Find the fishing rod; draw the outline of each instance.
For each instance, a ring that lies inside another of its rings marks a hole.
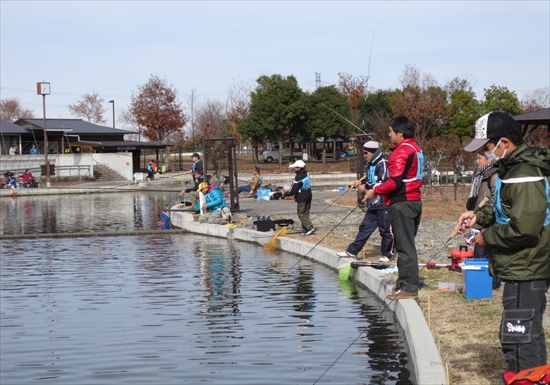
[[[343,116],[334,110],[322,103],[320,103],[320,105],[328,109],[343,119],[350,124],[356,128],[364,134],[367,135],[367,133],[360,128],[348,119]]]
[[[411,278],[407,284],[414,280],[428,265],[431,261],[439,252],[444,247],[459,233],[462,224],[463,224],[468,220],[466,220],[459,224],[456,225],[448,239],[444,242],[440,248],[433,254],[419,271]],[[363,335],[364,331],[362,331],[328,367],[322,374],[313,384],[314,385],[318,383],[323,377],[340,359],[359,338]],[[490,199],[489,197],[485,197],[483,200],[474,211],[470,213],[469,217],[470,219],[481,209],[488,203]],[[372,325],[382,314],[386,309],[383,309],[371,322]],[[387,305],[388,308],[393,302],[398,299],[394,298],[393,297]]]
[[[273,284],[264,291],[257,300],[261,298],[270,290],[277,284],[305,258],[330,234],[346,219],[356,210],[358,206],[356,206],[347,214],[324,236],[320,240],[304,255],[292,266]]]

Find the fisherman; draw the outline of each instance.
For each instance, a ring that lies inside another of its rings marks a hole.
[[[382,257],[378,260],[381,262],[388,262],[393,258],[394,252],[394,239],[390,222],[388,218],[387,207],[382,196],[367,201],[367,209],[354,241],[349,245],[345,251],[336,253],[337,256],[342,257],[356,258],[358,253],[362,250],[364,246],[373,232],[378,227],[380,235],[382,239],[381,246],[381,251]],[[366,179],[353,181],[353,186],[362,193],[373,188],[377,185],[382,183],[389,178],[388,166],[388,162],[382,154],[379,142],[371,140],[366,142],[363,146],[363,154],[367,164],[366,175]]]
[[[201,208],[205,211],[208,210],[208,212],[204,212],[199,218],[199,222],[203,223],[222,224],[226,224],[230,219],[230,212],[226,205],[225,197],[219,187],[214,185],[210,185],[206,182],[202,182],[199,186],[197,193],[200,192],[205,195],[205,203],[203,203]]]
[[[260,187],[263,181],[263,179],[260,172],[260,167],[256,166],[253,170],[253,174],[251,182],[250,181],[248,185],[239,186],[236,195],[240,194],[242,192],[249,192],[249,195],[253,196]]]
[[[389,126],[389,135],[391,140],[395,145],[393,151],[388,160],[389,177],[386,181],[366,192],[366,199],[373,199],[378,195],[385,195],[385,204],[389,204],[388,213],[395,239],[395,249],[398,254],[398,278],[395,286],[392,290],[395,294],[388,295],[386,299],[395,300],[410,298],[417,298],[418,294],[419,277],[418,258],[415,243],[415,239],[420,222],[422,210],[421,191],[424,159],[422,152],[414,139],[415,129],[413,124],[406,116],[399,116],[392,119]]]
[[[289,169],[293,170],[296,174],[295,180],[293,181],[290,189],[283,194],[283,197],[294,195],[297,203],[297,215],[301,222],[301,225],[304,231],[299,234],[302,236],[308,236],[314,233],[315,229],[310,219],[310,213],[312,198],[310,177],[305,169],[306,165],[302,160],[297,160],[294,164],[289,165]]]
[[[547,178],[550,174],[550,151],[546,148],[535,148],[523,143],[523,136],[517,121],[504,112],[491,112],[476,120],[475,138],[465,147],[466,151],[484,150],[488,159],[496,163],[498,170],[493,207],[486,206],[476,212],[468,211],[459,216],[458,225],[462,230],[473,227],[476,223],[486,229],[474,237],[474,242],[481,247],[491,246],[489,268],[492,275],[502,279],[504,285],[502,298],[503,308],[500,330],[500,341],[508,369],[503,375],[505,382],[523,370],[547,364],[547,352],[542,319],[546,305],[546,296],[550,283],[550,265],[549,261],[550,239],[550,198],[548,194],[549,187]]]
[[[196,152],[192,154],[193,165],[190,170],[184,172],[183,175],[192,174],[193,177],[194,187],[188,188],[180,192],[180,197],[187,193],[193,197],[192,203],[198,202],[198,196],[199,186],[204,180],[204,167],[203,162],[200,158],[200,154]]]

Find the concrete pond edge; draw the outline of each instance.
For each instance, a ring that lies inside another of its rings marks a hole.
[[[414,384],[448,384],[445,367],[434,339],[418,303],[414,300],[401,300],[392,302],[385,297],[391,292],[394,282],[386,275],[370,267],[360,267],[353,270],[352,279],[372,291],[394,314],[405,334],[414,370]],[[263,246],[271,237],[265,235],[275,235],[275,232],[261,232],[253,230],[220,225],[197,223],[191,213],[173,212],[171,219],[172,226],[197,234],[206,235],[253,243]],[[355,259],[336,257],[334,250],[321,246],[316,246],[305,241],[284,237],[277,237],[277,249],[308,258],[324,265],[337,272],[339,266],[347,262],[355,261]]]

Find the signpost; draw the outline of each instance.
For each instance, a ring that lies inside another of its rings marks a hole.
[[[43,124],[44,146],[45,169],[46,179],[46,187],[50,187],[50,169],[48,157],[48,151],[49,153],[48,145],[48,141],[46,125],[46,106],[45,101],[46,99],[46,95],[50,95],[50,82],[37,82],[37,94],[43,96]]]

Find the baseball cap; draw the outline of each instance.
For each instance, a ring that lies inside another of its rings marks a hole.
[[[369,141],[368,141],[363,144],[363,148],[366,150],[368,150],[371,152],[375,152],[380,146],[378,142],[376,141],[371,140]]]
[[[208,186],[210,185],[206,182],[201,182],[197,190],[197,192],[199,192],[204,188],[210,187]]]
[[[469,144],[464,147],[464,150],[468,152],[474,152],[478,150],[487,143],[490,139],[503,137],[515,132],[519,132],[519,123],[509,115],[503,112],[491,112],[485,115],[484,115],[477,120],[475,126],[475,136]]]
[[[306,166],[304,162],[302,160],[298,160],[294,163],[289,165],[289,168],[296,168],[294,167],[304,168]]]
[[[195,153],[192,154],[192,157],[195,157],[200,158],[200,155],[199,154],[195,152]]]

